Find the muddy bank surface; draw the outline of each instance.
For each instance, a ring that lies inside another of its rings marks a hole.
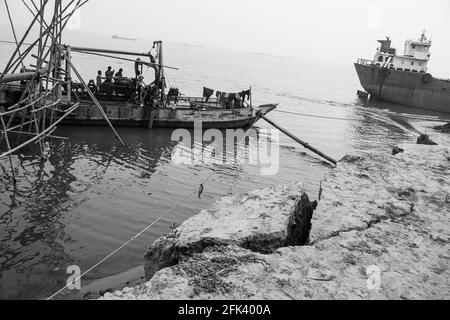
[[[334,171],[324,179],[319,204],[313,214],[314,205],[306,198],[300,185],[280,186],[243,195],[224,198],[209,209],[188,220],[177,229],[154,243],[146,253],[146,277],[150,280],[145,284],[105,294],[102,299],[351,299],[450,299],[449,269],[450,207],[450,150],[442,145],[402,145],[403,152],[395,155],[374,153],[345,156]],[[312,229],[309,231],[311,214]]]
[[[309,236],[311,218],[314,204],[311,204],[300,183],[283,186],[271,187],[266,189],[253,191],[249,193],[222,198],[209,208],[189,219],[176,229],[153,243],[145,254],[145,273],[147,280],[151,279],[155,273],[162,268],[174,265],[192,255],[203,251],[207,248],[214,246],[236,245],[251,251],[267,254],[272,253],[279,248],[288,245],[303,245],[307,240]]]

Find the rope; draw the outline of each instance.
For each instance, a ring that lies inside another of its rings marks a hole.
[[[106,256],[79,276],[72,281],[74,282],[80,280],[84,276],[104,262],[136,239],[144,233],[154,225],[172,212],[193,195],[195,194],[197,190],[193,190],[175,205],[163,214],[158,217],[157,219],[140,231],[135,235],[119,247]],[[199,197],[203,191],[203,186],[206,182],[210,180],[212,176],[217,172],[213,171],[200,185],[200,189],[198,191]],[[247,136],[257,121],[261,116],[258,114],[250,127],[245,134],[241,142],[244,141]],[[68,284],[50,296],[45,300],[51,300],[67,288]]]
[[[310,117],[326,119],[339,120],[352,121],[356,121],[359,119],[344,118],[332,117],[316,115],[302,113],[285,111],[279,110],[273,110],[273,112],[276,112],[290,114],[303,116]]]
[[[73,280],[74,282],[79,280],[88,273],[97,267],[108,259],[137,238],[144,233],[154,225],[181,205],[185,201],[193,195],[196,191],[192,191],[191,193],[186,196],[180,201],[166,212],[160,216],[154,221],[149,225],[143,229],[130,239],[119,247],[106,256],[97,263],[91,267],[80,276]],[[51,300],[60,293],[67,288],[68,284],[50,296],[45,300]]]

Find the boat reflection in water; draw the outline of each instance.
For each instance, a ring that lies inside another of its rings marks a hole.
[[[154,130],[151,135],[148,129],[121,130],[122,137],[128,142],[125,148],[111,142],[111,134],[108,128],[91,128],[87,130],[71,127],[58,128],[58,134],[66,136],[69,140],[52,140],[46,145],[47,159],[41,161],[38,150],[30,148],[14,158],[17,169],[17,184],[10,183],[6,162],[2,162],[0,190],[0,241],[2,254],[0,258],[0,298],[34,298],[42,294],[48,294],[52,289],[64,286],[67,278],[66,267],[74,264],[86,269],[112,247],[134,232],[130,229],[149,221],[155,213],[167,207],[160,201],[155,205],[153,195],[167,200],[172,192],[163,196],[165,186],[150,180],[158,168],[169,161],[172,147],[169,130]],[[134,245],[135,254],[141,259],[143,244],[153,238],[151,234]],[[94,277],[104,271],[101,267],[86,278]],[[161,172],[156,178],[160,180],[165,173]],[[158,185],[156,191],[152,185]],[[119,259],[126,258],[119,254]]]
[[[175,165],[171,158],[176,142],[172,141],[173,129],[120,128],[120,134],[127,146],[111,142],[111,133],[108,127],[88,127],[81,131],[78,127],[62,126],[53,134],[69,138],[67,140],[51,139],[46,143],[47,159],[40,159],[39,147],[35,146],[25,149],[13,158],[18,169],[16,186],[9,182],[7,161],[1,161],[0,206],[0,240],[2,252],[0,259],[0,298],[34,298],[48,296],[65,285],[68,275],[65,270],[71,265],[79,265],[82,271],[88,269],[170,208],[193,190],[212,172],[216,173],[208,183],[201,198],[193,196],[168,217],[160,221],[150,230],[117,254],[84,277],[82,283],[87,283],[94,279],[116,274],[141,264],[144,247],[166,232],[173,223],[180,223],[217,199],[232,191],[239,176],[245,177],[236,190],[248,190],[272,182],[274,177],[260,177],[256,182],[246,177],[248,173],[259,169],[229,164],[194,163],[187,165]],[[193,139],[194,131],[188,129]],[[237,148],[232,156],[237,156]]]

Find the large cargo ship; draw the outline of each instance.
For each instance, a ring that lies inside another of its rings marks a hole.
[[[431,41],[427,39],[424,32],[417,41],[411,40],[406,41],[403,55],[397,55],[397,50],[391,47],[391,41],[388,36],[385,40],[377,40],[381,45],[377,50],[373,60],[360,59],[354,64],[362,87],[373,97],[382,100],[419,108],[450,113],[450,79],[439,79],[434,77],[429,73],[427,64],[431,55],[429,51],[431,46]]]

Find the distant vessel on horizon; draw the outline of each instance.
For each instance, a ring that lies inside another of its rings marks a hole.
[[[139,39],[134,38],[122,37],[117,34],[116,34],[112,35],[113,40],[114,39],[125,40],[133,41],[137,41]]]
[[[439,79],[432,76],[428,71],[427,65],[431,55],[429,51],[432,42],[426,38],[424,31],[418,41],[410,40],[405,41],[404,55],[396,55],[396,49],[391,47],[391,41],[388,36],[385,40],[377,40],[381,45],[377,50],[373,60],[360,59],[354,64],[361,84],[365,90],[370,96],[382,100],[425,109],[450,113],[450,79]]]

